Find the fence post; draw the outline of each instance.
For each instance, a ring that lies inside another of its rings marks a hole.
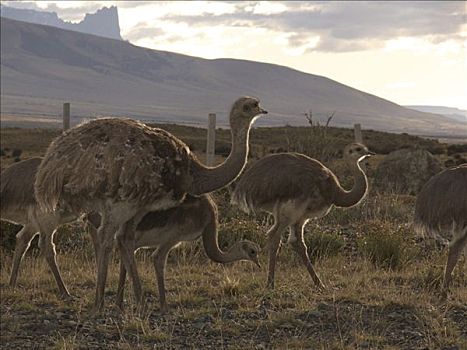
[[[69,129],[70,127],[70,102],[69,104],[68,102],[63,104],[63,131],[65,131]]]
[[[213,166],[214,164],[215,146],[215,138],[216,118],[216,114],[214,113],[210,113],[208,119],[207,141],[206,154],[206,162],[207,166]]]
[[[361,129],[361,124],[357,123],[358,124],[354,124],[354,132],[355,142],[359,143],[363,143],[363,141]]]

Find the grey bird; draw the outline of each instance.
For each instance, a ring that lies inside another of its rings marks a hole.
[[[70,294],[65,285],[62,279],[56,260],[55,246],[53,240],[57,228],[63,224],[76,220],[77,216],[69,212],[61,210],[50,212],[42,210],[39,206],[34,195],[34,182],[37,170],[42,160],[36,157],[21,161],[13,164],[0,173],[0,196],[1,208],[0,215],[1,219],[14,223],[19,224],[23,226],[16,236],[15,248],[9,282],[10,286],[15,287],[17,282],[20,264],[25,253],[29,247],[32,240],[37,234],[40,234],[39,246],[56,281],[61,297],[70,297]]]
[[[357,205],[366,195],[368,187],[368,182],[365,174],[359,163],[372,154],[363,144],[353,143],[346,146],[343,154],[348,166],[351,170],[354,178],[354,185],[351,191],[346,191],[341,187],[337,178],[330,170],[317,160],[302,154],[294,153],[282,153],[269,155],[254,163],[241,177],[232,195],[232,202],[238,205],[244,211],[254,213],[260,211],[271,213],[274,218],[274,224],[267,234],[267,249],[269,253],[269,260],[267,286],[274,289],[274,278],[275,268],[282,232],[289,226],[290,235],[288,240],[306,268],[316,286],[324,289],[324,285],[316,273],[307,253],[307,249],[303,236],[304,227],[309,219],[325,216],[333,206],[342,207],[349,207]]]
[[[446,297],[452,278],[452,272],[456,265],[462,250],[467,254],[467,163],[451,168],[445,170],[432,177],[423,187],[417,197],[415,209],[414,225],[417,231],[425,235],[432,235],[438,240],[444,241],[449,241],[449,247],[448,258],[445,267],[442,295]]]

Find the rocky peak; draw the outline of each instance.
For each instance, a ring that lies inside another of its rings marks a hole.
[[[7,18],[33,23],[47,25],[69,30],[95,35],[108,38],[122,40],[120,33],[118,10],[116,6],[104,7],[92,14],[86,14],[83,20],[78,23],[67,22],[59,18],[55,12],[40,11],[36,10],[14,8],[2,5],[1,6],[1,16]]]

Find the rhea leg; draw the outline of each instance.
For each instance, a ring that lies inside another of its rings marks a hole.
[[[170,243],[168,244],[164,244],[159,247],[157,251],[152,254],[154,267],[155,269],[158,287],[159,295],[160,309],[162,313],[166,313],[168,310],[168,306],[166,301],[165,278],[165,268],[168,254],[174,245],[174,244]]]
[[[449,245],[448,257],[445,269],[443,287],[443,294],[446,295],[448,289],[452,279],[452,272],[459,258],[460,254],[466,245],[467,243],[467,226],[456,236],[454,231],[453,239]]]
[[[97,232],[99,244],[98,246],[97,263],[97,271],[96,294],[93,312],[97,312],[103,309],[104,303],[104,294],[107,277],[109,260],[112,248],[114,236],[117,231],[118,227],[114,222],[116,221],[109,214],[104,212],[102,215],[101,224]]]
[[[311,278],[316,286],[320,288],[325,288],[324,284],[323,284],[318,275],[317,275],[311,262],[307,251],[307,247],[304,241],[303,235],[304,223],[306,222],[300,222],[291,226],[291,230],[292,229],[290,242],[294,250],[300,258],[302,262],[305,266]]]
[[[281,222],[279,218],[275,218],[275,222],[271,229],[267,233],[268,238],[267,247],[269,254],[268,274],[267,281],[267,288],[274,289],[275,272],[275,268],[281,240],[281,235],[284,230],[288,224]]]
[[[116,299],[116,305],[121,309],[123,309],[123,304],[124,292],[126,276],[126,270],[123,261],[120,261],[120,269],[118,287]]]
[[[56,230],[48,228],[41,228],[41,234],[39,244],[41,251],[44,256],[49,267],[56,281],[59,291],[60,295],[63,297],[69,297],[71,296],[69,292],[64,283],[56,261],[56,254],[55,245],[53,239]]]
[[[142,288],[134,256],[135,248],[135,243],[134,236],[135,228],[134,221],[135,220],[131,219],[123,225],[121,234],[117,235],[117,241],[120,252],[122,262],[123,262],[125,270],[127,271],[132,281],[135,298],[138,305],[140,305],[142,301]]]
[[[15,287],[16,285],[19,269],[20,264],[23,258],[25,253],[29,247],[31,242],[33,238],[37,233],[35,229],[28,225],[25,225],[16,235],[15,252],[14,250],[13,262],[10,277],[9,286]]]
[[[94,212],[93,213],[87,214],[85,220],[84,218],[85,225],[85,229],[89,234],[91,238],[91,242],[92,241],[95,254],[96,263],[97,265],[97,256],[99,252],[99,246],[98,229],[100,225],[101,218],[99,214],[98,214]]]

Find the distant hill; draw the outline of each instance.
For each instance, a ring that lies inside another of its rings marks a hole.
[[[20,9],[1,5],[1,16],[7,18],[38,24],[47,25],[60,28],[104,37],[114,39],[122,40],[119,23],[118,10],[116,6],[104,7],[93,14],[86,14],[84,19],[78,23],[73,23],[65,21],[59,18],[56,12],[41,11],[29,9]]]
[[[208,113],[218,113],[219,125],[226,125],[228,109],[235,99],[242,95],[260,96],[263,106],[271,112],[267,117],[261,119],[257,125],[307,125],[303,112],[311,108],[315,120],[324,120],[335,111],[331,126],[351,126],[355,123],[361,123],[364,128],[369,129],[430,135],[467,134],[467,125],[441,116],[408,109],[384,99],[358,90],[324,77],[298,71],[287,67],[245,60],[225,59],[212,60],[138,47],[124,41],[108,39],[51,27],[6,19],[2,19],[1,24],[1,111],[2,115],[21,114],[36,117],[61,114],[61,103],[68,101],[72,103],[73,116],[92,117],[102,115],[129,116],[145,120],[176,123],[205,124]]]
[[[405,106],[405,107],[420,111],[425,112],[442,115],[448,118],[455,120],[462,121],[467,123],[467,110],[457,108],[440,106],[431,106],[413,105]]]

